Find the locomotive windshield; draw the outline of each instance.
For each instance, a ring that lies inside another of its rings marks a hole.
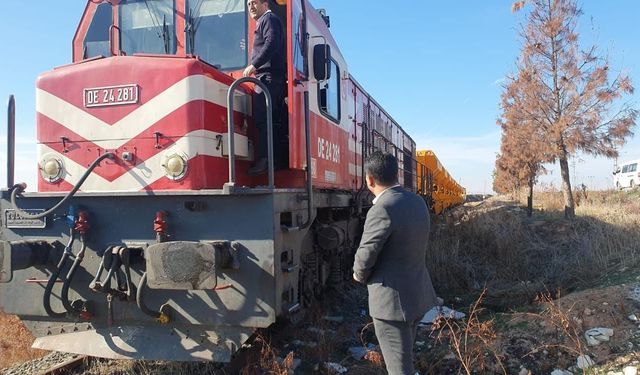
[[[82,44],[83,51],[82,58],[89,58],[99,56],[111,56],[110,31],[115,30],[120,34],[119,49],[127,55],[140,54],[175,54],[177,49],[177,32],[183,32],[183,28],[176,30],[176,0],[120,0],[120,4],[102,3],[96,9]],[[247,6],[245,0],[186,0],[185,25],[186,53],[198,56],[204,61],[221,70],[237,70],[248,65],[248,53],[247,49],[248,31]],[[110,29],[113,22],[112,18],[115,6],[119,7],[117,29]]]
[[[99,56],[110,56],[109,35],[109,28],[112,22],[112,4],[104,3],[98,6],[83,43],[83,58],[89,58]]]
[[[247,65],[247,41],[248,27],[246,5],[245,0],[188,0],[188,15],[186,31],[187,47],[187,52],[198,56],[208,63],[222,70],[233,70],[241,68]]]
[[[137,53],[162,54],[171,54],[175,53],[176,43],[174,22],[175,18],[175,4],[174,0],[125,0],[120,3],[120,21],[121,47],[124,52],[129,55]]]

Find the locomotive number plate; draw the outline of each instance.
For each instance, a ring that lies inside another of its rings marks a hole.
[[[137,104],[139,101],[139,86],[135,84],[129,84],[131,85],[110,86],[106,87],[88,88],[84,88],[83,100],[85,108],[106,106],[110,106],[130,104]]]
[[[19,229],[24,228],[37,229],[41,229],[46,227],[46,218],[36,219],[24,218],[19,215],[14,209],[5,209],[4,214],[5,224],[6,228],[14,228]],[[28,214],[34,215],[39,214],[45,211],[44,209],[24,209],[22,210]]]

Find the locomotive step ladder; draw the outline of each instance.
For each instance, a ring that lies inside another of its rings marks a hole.
[[[235,162],[236,158],[235,151],[235,135],[234,110],[235,92],[240,85],[244,83],[254,83],[263,90],[265,94],[267,121],[267,147],[268,181],[267,189],[271,190],[275,189],[274,178],[274,160],[273,139],[272,98],[269,90],[265,84],[259,80],[253,77],[243,77],[235,81],[228,89],[227,102],[227,110],[228,132],[227,140],[229,165],[229,181],[223,185],[223,190],[228,194],[232,193],[235,187],[236,179]]]
[[[240,85],[248,82],[256,84],[265,92],[267,123],[268,175],[268,185],[266,189],[271,192],[275,192],[274,173],[273,127],[272,110],[273,102],[270,92],[264,83],[253,77],[244,77],[235,81],[228,89],[227,104],[228,135],[227,140],[229,164],[229,181],[223,185],[223,190],[224,194],[233,194],[235,190],[236,179],[235,166],[235,127],[233,119],[234,109],[235,92]],[[305,229],[311,225],[314,201],[313,192],[311,162],[311,147],[310,124],[309,99],[309,91],[304,91],[304,106],[305,110],[304,119],[305,136],[306,158],[306,193],[303,199],[307,201],[307,218],[305,222],[297,226],[283,226],[282,230],[289,232],[299,231]]]

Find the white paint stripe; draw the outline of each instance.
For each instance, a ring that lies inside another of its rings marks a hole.
[[[349,133],[349,127],[351,123],[351,120],[349,120],[347,115],[343,115],[340,123],[337,124],[333,121],[328,119],[325,115],[320,112],[318,105],[318,98],[316,94],[315,95],[316,89],[309,89],[310,97],[310,112],[320,118],[329,125],[337,127],[346,132]]]
[[[353,140],[354,139],[349,139],[348,146],[349,144],[349,151],[356,153],[358,155],[362,155],[362,146],[361,142]]]
[[[349,163],[349,171],[350,175],[360,177],[362,176],[362,171],[361,166],[358,166],[352,163]]]
[[[198,130],[187,134],[165,150],[149,158],[112,182],[94,173],[90,174],[80,190],[87,192],[114,191],[139,191],[165,176],[165,171],[162,165],[165,161],[165,157],[173,154],[186,155],[189,161],[199,155],[222,157],[221,150],[215,150],[218,143],[216,138],[220,133],[203,130]],[[66,156],[43,144],[38,144],[38,151],[40,157],[48,153],[54,153],[63,160],[65,171],[64,180],[74,186],[87,169]],[[242,138],[247,139],[241,135],[236,135]]]
[[[211,78],[201,75],[194,75],[186,78],[170,87],[114,124],[110,125],[79,108],[41,89],[36,89],[36,108],[39,113],[50,118],[73,132],[105,149],[115,149],[125,144],[177,109],[192,101],[203,100],[219,105],[226,108],[226,102],[228,86]],[[251,113],[250,97],[237,91],[234,106],[235,110],[247,115]]]

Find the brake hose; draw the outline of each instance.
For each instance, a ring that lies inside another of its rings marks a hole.
[[[75,240],[75,232],[71,229],[69,242],[65,248],[61,257],[54,272],[50,276],[47,283],[43,296],[43,306],[48,316],[56,318],[66,317],[66,312],[61,313],[55,312],[52,310],[50,301],[53,287],[57,281],[59,276],[62,272],[66,264],[69,257],[72,253],[72,247]]]
[[[25,212],[17,206],[16,200],[16,196],[21,193],[26,189],[26,184],[24,183],[14,185],[12,189],[11,198],[11,203],[17,214],[24,219],[39,219],[48,216],[74,196],[94,169],[99,165],[101,161],[107,158],[111,159],[115,159],[115,153],[109,152],[100,156],[94,161],[69,193],[53,207],[39,214],[32,215]]]
[[[73,314],[79,313],[82,310],[72,306],[71,302],[69,301],[68,294],[71,282],[73,278],[78,267],[83,260],[86,249],[86,245],[85,241],[84,236],[81,236],[80,239],[82,245],[80,250],[76,256],[74,261],[64,281],[60,297],[63,305],[68,312],[68,313]]]
[[[149,308],[145,303],[143,299],[144,295],[143,290],[146,284],[147,278],[147,274],[148,273],[144,272],[141,277],[138,284],[137,288],[136,297],[136,301],[138,306],[143,313],[154,318],[159,322],[163,324],[169,323],[170,319],[168,315],[161,311],[154,311]]]

